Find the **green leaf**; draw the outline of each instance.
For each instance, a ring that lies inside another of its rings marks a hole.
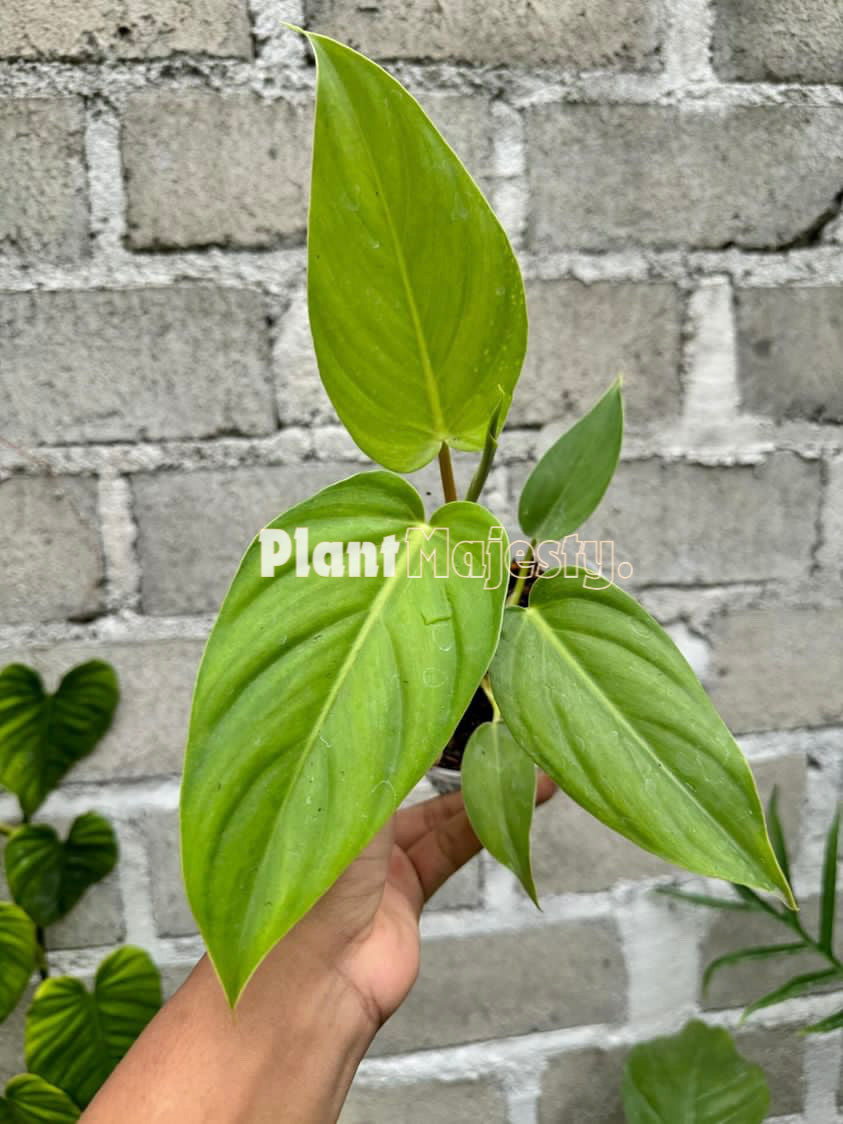
[[[195,690],[181,798],[182,857],[189,901],[229,1000],[233,1003],[268,950],[306,913],[384,823],[445,746],[487,668],[498,640],[505,588],[485,589],[482,577],[466,577],[466,550],[479,575],[486,538],[498,534],[505,553],[507,540],[498,522],[478,504],[448,503],[425,526],[422,500],[406,480],[380,471],[355,476],[325,490],[272,522],[270,530],[308,532],[312,552],[317,543],[372,542],[394,535],[400,547],[393,576],[347,576],[296,575],[296,567],[308,558],[291,556],[272,578],[261,576],[260,535],[249,548],[220,611],[202,661]],[[433,563],[446,570],[448,543],[460,557],[445,576],[435,577]]]
[[[65,1093],[34,1074],[23,1074],[11,1079],[6,1086],[4,1096],[0,1097],[0,1124],[73,1124],[81,1115],[80,1110]]]
[[[306,33],[317,59],[317,98],[308,233],[308,296],[310,321],[321,377],[338,414],[361,449],[386,467],[407,473],[429,463],[444,441],[458,449],[481,450],[490,416],[503,391],[510,395],[519,376],[526,345],[526,316],[522,278],[506,235],[475,183],[417,103],[390,75],[360,54],[324,36]]]
[[[28,1069],[66,1092],[82,1107],[86,1106],[161,1006],[161,982],[158,970],[144,951],[127,945],[106,957],[97,970],[93,993],[89,992],[80,980],[68,976],[47,978],[38,988],[26,1017],[25,1054]]]
[[[806,946],[804,941],[791,943],[776,945],[751,947],[718,957],[708,964],[703,976],[703,992],[707,990],[715,973],[725,966],[750,961],[770,959],[779,956],[806,952]]]
[[[695,1020],[674,1036],[655,1039],[637,1046],[630,1052],[623,1075],[623,1101],[627,1124],[761,1124],[769,1107],[769,1089],[762,1069],[741,1057],[730,1034],[724,1029],[711,1028]]]
[[[37,951],[36,929],[31,919],[17,906],[7,902],[0,902],[0,1022],[14,1010],[24,991],[35,968]]]
[[[671,886],[656,887],[656,893],[679,900],[688,904],[710,908],[747,912],[753,908],[749,903],[732,899],[722,898],[680,890]]]
[[[833,950],[833,945],[835,914],[840,812],[838,808],[830,826],[826,841],[823,864],[820,912],[820,930],[819,943],[821,948],[830,954]]]
[[[598,506],[608,487],[617,466],[623,437],[623,409],[620,380],[617,380],[588,413],[558,439],[537,464],[528,478],[521,494],[518,513],[522,531],[537,540],[561,540],[581,526]]]
[[[592,588],[605,582],[582,570],[574,577],[539,579],[533,587],[528,608],[510,607],[506,611],[501,641],[491,671],[494,693],[503,717],[519,744],[567,793],[601,821],[645,849],[697,873],[758,886],[792,900],[790,889],[772,852],[757,791],[745,759],[682,655],[657,623],[632,598],[615,587]]]
[[[843,1028],[843,1010],[840,1011],[802,1029],[801,1034],[814,1034],[829,1033],[839,1029]]]
[[[746,1007],[742,1016],[742,1022],[753,1013],[764,1008],[798,997],[810,991],[815,987],[840,978],[842,974],[839,969],[831,968],[804,974],[794,978],[787,983],[766,994]]]
[[[7,665],[0,674],[0,782],[17,795],[25,813],[31,816],[71,766],[91,752],[110,726],[119,695],[116,673],[107,663],[95,660],[79,665],[64,676],[55,694],[46,694],[39,674],[22,664]]]
[[[117,843],[109,821],[92,812],[79,816],[73,823],[66,841],[62,842],[52,827],[44,824],[27,824],[17,829],[9,839],[5,851],[6,877],[14,899],[38,925],[46,927],[63,918],[79,900],[88,888],[103,878],[114,868],[117,858]]]
[[[786,878],[790,883],[790,865],[787,845],[778,809],[778,787],[774,786],[768,803],[767,820],[771,842],[779,864]]]
[[[498,861],[513,871],[534,903],[539,905],[531,868],[530,853],[530,834],[536,791],[536,773],[534,764],[516,742],[504,724],[498,721],[482,725],[473,732],[466,747],[461,767],[462,789],[465,805],[473,828],[481,842]]]

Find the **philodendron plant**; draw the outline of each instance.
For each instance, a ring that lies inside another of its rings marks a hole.
[[[488,849],[517,873],[530,894],[529,835],[537,764],[594,816],[642,847],[692,871],[755,887],[793,903],[790,888],[772,849],[753,778],[735,742],[673,642],[634,599],[548,544],[569,537],[596,508],[617,465],[622,435],[621,387],[617,384],[545,454],[524,487],[519,506],[520,526],[531,545],[508,592],[507,537],[496,516],[478,503],[522,366],[527,330],[523,282],[507,237],[479,189],[415,100],[379,66],[330,38],[307,34],[319,67],[308,236],[308,302],[319,373],[336,411],[361,450],[387,470],[355,474],[277,517],[249,545],[220,610],[201,663],[194,695],[181,800],[182,857],[189,900],[228,998],[234,1004],[267,951],[303,916],[379,829],[447,746],[465,713],[485,715],[468,740],[462,786],[472,822]],[[428,516],[417,490],[398,474],[420,469],[438,456],[445,503]],[[478,453],[477,470],[464,498],[457,496],[450,451]]]

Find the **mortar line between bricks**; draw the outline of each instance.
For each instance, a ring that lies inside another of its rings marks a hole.
[[[459,1080],[467,1072],[480,1075],[517,1073],[521,1067],[535,1065],[541,1067],[556,1054],[589,1047],[608,1049],[630,1046],[650,1038],[657,1029],[659,1033],[669,1033],[663,1021],[626,1020],[623,1024],[595,1024],[526,1034],[365,1059],[359,1070],[363,1083],[370,1087],[389,1080],[390,1084],[406,1084],[425,1079]],[[788,1001],[765,1018],[755,1016],[747,1026],[751,1029],[772,1029],[792,1026],[806,1019],[820,1017],[833,1010],[840,999],[839,992]],[[704,1012],[705,1022],[733,1030],[739,1027],[742,1008]],[[688,1016],[688,1011],[678,1012],[670,1024],[678,1030]]]
[[[713,14],[710,0],[662,0],[666,19],[665,63],[664,67],[666,82],[675,82],[679,96],[694,86],[713,86],[717,88],[720,84],[711,64],[711,51],[713,28]]]
[[[341,428],[331,426],[309,427],[295,423],[262,437],[175,438],[170,440],[33,446],[32,452],[0,439],[0,479],[8,475],[90,475],[104,473],[127,476],[174,471],[210,471],[255,466],[273,467],[314,462],[332,464],[351,473],[373,465],[362,453],[349,445]],[[687,414],[657,431],[630,428],[621,461],[658,461],[666,465],[684,463],[713,467],[758,464],[777,453],[791,453],[814,461],[843,452],[843,428],[803,422],[775,425],[755,416],[743,415],[719,424],[713,433],[707,412],[699,406],[691,417]],[[566,426],[571,419],[556,419],[542,429],[515,428],[504,431],[499,464],[503,467],[531,459],[541,450],[546,433],[555,436],[554,427]],[[690,378],[685,397],[696,387]]]
[[[129,289],[147,285],[216,284],[225,287],[257,287],[292,300],[300,290],[305,263],[304,246],[262,250],[212,247],[162,252],[151,250],[127,250],[113,232],[122,228],[122,213],[107,215],[113,231],[104,245],[96,247],[93,256],[70,264],[43,263],[25,267],[10,258],[0,262],[0,289],[11,292],[108,289]],[[556,250],[540,253],[520,249],[518,256],[526,280],[637,283],[669,282],[690,290],[699,276],[729,275],[739,287],[819,286],[843,284],[843,245],[821,242],[815,246],[797,247],[779,252],[752,248],[700,249],[680,246],[661,248],[641,246],[626,250]],[[108,121],[99,120],[91,127],[88,153],[97,176],[98,214],[104,210],[103,200],[111,199],[111,207],[122,207],[122,185],[115,179],[115,170],[105,173]],[[519,191],[527,191],[521,177],[491,175],[492,193],[514,187]],[[522,221],[513,213],[516,226]]]
[[[98,502],[99,528],[105,562],[106,603],[113,612],[122,609],[137,609],[140,601],[140,564],[136,549],[137,539],[137,529],[132,510],[132,499],[129,481],[124,477],[104,471],[98,478]]]
[[[483,92],[492,97],[504,90],[518,107],[553,102],[597,102],[675,105],[690,101],[699,106],[715,109],[762,105],[843,106],[843,88],[836,83],[760,82],[725,82],[705,72],[701,57],[694,59],[693,44],[682,41],[682,34],[695,19],[703,26],[706,11],[694,0],[688,18],[681,14],[670,47],[669,67],[652,73],[596,70],[579,72],[554,66],[480,65],[442,60],[433,62],[379,57],[378,61],[401,81],[415,90],[433,89],[447,93]],[[150,88],[169,92],[204,89],[219,93],[249,91],[267,102],[282,99],[302,101],[313,95],[314,72],[294,45],[294,36],[290,33],[290,51],[269,51],[252,60],[212,57],[196,53],[180,53],[156,60],[48,61],[0,61],[0,95],[5,97],[84,96],[102,93],[111,99]],[[273,0],[257,1],[253,6],[273,7]]]

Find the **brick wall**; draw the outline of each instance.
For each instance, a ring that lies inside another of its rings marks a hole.
[[[96,807],[117,821],[123,856],[119,869],[53,935],[56,967],[87,972],[114,943],[126,939],[151,949],[173,987],[199,950],[176,870],[176,793],[193,674],[213,612],[250,534],[275,513],[361,464],[318,384],[306,327],[303,245],[314,74],[301,41],[279,25],[282,19],[328,31],[393,64],[486,188],[516,245],[530,288],[530,354],[488,500],[510,523],[516,492],[532,461],[620,370],[626,375],[629,428],[622,467],[592,528],[635,564],[632,584],[685,650],[749,753],[762,789],[784,785],[786,819],[799,842],[795,881],[807,899],[816,887],[822,836],[843,782],[843,504],[843,17],[837,0],[564,0],[531,4],[410,0],[133,0],[4,0],[0,26],[0,661],[31,659],[52,683],[70,663],[98,654],[116,663],[125,693],[114,732],[43,811],[59,819]],[[481,858],[453,881],[426,919],[423,976],[405,1009],[388,1025],[363,1067],[343,1122],[447,1120],[550,1124],[618,1121],[617,1078],[628,1043],[678,1026],[697,1010],[734,1027],[741,1002],[781,977],[767,965],[722,979],[703,1004],[699,976],[705,958],[768,934],[739,916],[698,913],[652,894],[669,869],[608,833],[561,795],[537,817],[536,868],[546,907],[537,915],[505,872]],[[838,1118],[840,1041],[793,1037],[792,1027],[834,999],[796,1000],[741,1030],[743,1047],[768,1067],[781,1120],[829,1124]],[[0,1027],[0,1072],[16,1070],[19,1026]],[[417,474],[424,491],[436,492],[435,472]]]

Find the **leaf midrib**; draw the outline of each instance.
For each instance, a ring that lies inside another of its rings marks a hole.
[[[623,713],[603,690],[600,685],[574,657],[558,634],[545,620],[540,611],[531,608],[521,610],[528,616],[534,616],[552,644],[575,673],[585,684],[592,695],[596,695],[623,728],[627,730],[649,759],[656,762],[662,774],[667,776],[671,782],[703,815],[715,828],[718,835],[726,841],[732,853],[737,855],[743,865],[747,863],[746,856],[707,809],[699,801],[681,782],[667,765],[658,756]]]
[[[312,726],[311,731],[300,752],[299,759],[273,821],[270,837],[275,834],[292,794],[295,790],[305,765],[345,682],[359,654],[376,624],[382,617],[384,608],[396,590],[401,587],[402,575],[400,565],[403,559],[408,560],[421,550],[423,535],[416,534],[413,541],[418,544],[414,552],[413,543],[408,544],[406,553],[396,556],[395,573],[385,578],[383,585],[372,602],[366,617],[357,635],[348,650],[337,672],[332,685]],[[244,932],[249,931],[258,895],[253,892],[250,897],[242,927]],[[266,860],[266,849],[261,866]],[[245,987],[247,980],[241,985]]]

